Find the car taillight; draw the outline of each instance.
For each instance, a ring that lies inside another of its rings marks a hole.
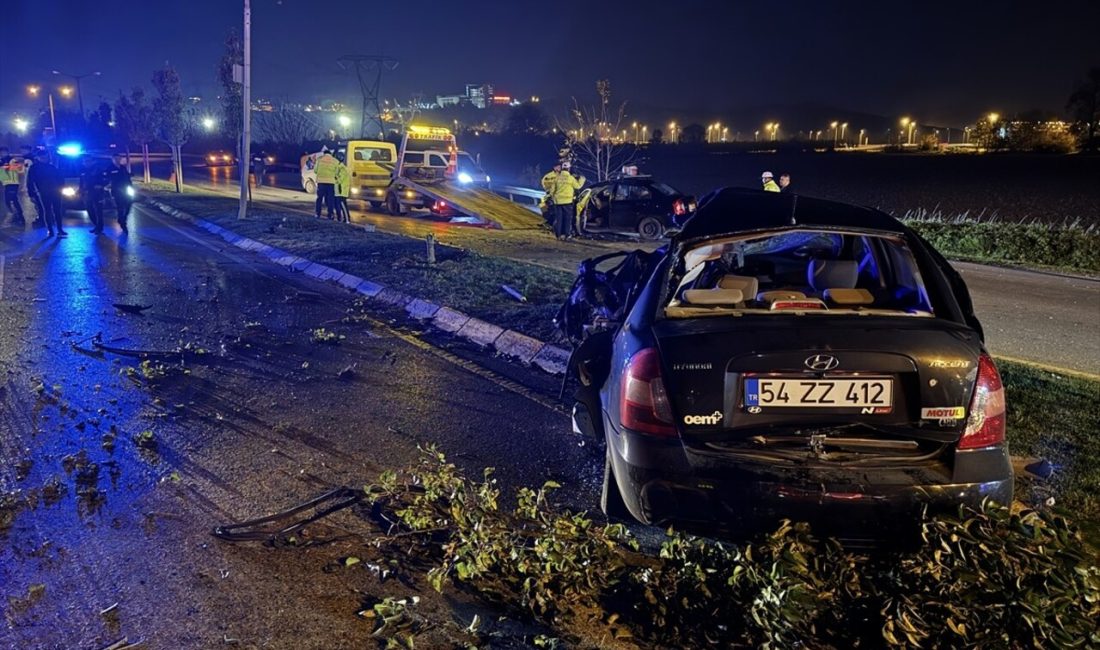
[[[687,207],[682,199],[676,199],[673,204],[673,211],[674,215],[679,216],[684,216],[687,212]]]
[[[437,200],[434,204],[435,211],[441,211],[445,209],[447,205],[445,201]]]
[[[634,354],[628,362],[624,375],[620,400],[620,416],[622,428],[663,437],[671,437],[676,435],[669,401],[661,376],[659,354],[655,348],[646,348]]]
[[[966,427],[958,445],[958,449],[972,449],[990,446],[1004,441],[1006,426],[1006,411],[1003,385],[993,360],[984,354],[979,357],[978,372]]]

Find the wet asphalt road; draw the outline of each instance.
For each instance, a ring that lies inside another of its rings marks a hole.
[[[985,329],[987,345],[995,355],[1100,377],[1100,279],[1078,277],[959,262],[955,262],[971,293],[977,314]],[[395,217],[366,210],[363,202],[351,201],[354,223],[372,225],[384,231],[420,238],[431,232],[439,242],[573,272],[578,261],[616,249],[654,246],[647,242],[583,240],[559,243],[546,233],[483,230],[462,225],[453,225],[420,216]],[[313,198],[300,191],[298,175],[292,172],[266,173],[263,188],[255,191],[254,196],[267,202],[300,210],[312,211]],[[237,194],[236,168],[203,168],[188,169],[185,175],[190,182],[207,188]]]
[[[113,228],[99,238],[89,233],[83,217],[70,212],[67,240],[45,239],[41,230],[0,229],[0,496],[6,495],[15,519],[0,531],[0,648],[102,648],[125,637],[151,648],[368,648],[370,627],[354,615],[366,601],[388,593],[368,571],[323,571],[340,557],[364,553],[361,542],[343,533],[371,528],[358,513],[341,512],[325,530],[337,538],[330,544],[301,549],[225,544],[208,534],[213,525],[274,512],[338,485],[362,486],[384,469],[414,462],[418,443],[433,443],[471,473],[493,465],[504,488],[555,479],[566,486],[562,498],[582,507],[597,507],[599,463],[571,437],[565,412],[552,406],[550,381],[509,368],[512,378],[533,387],[536,402],[419,344],[380,322],[337,323],[353,307],[351,295],[273,266],[177,222],[136,205],[128,238]],[[152,357],[145,371],[128,351],[169,351],[182,347],[190,353]],[[311,343],[311,331],[320,326],[345,337],[337,346]],[[150,306],[143,316],[121,313],[112,303]],[[495,362],[467,349],[456,352],[488,367]],[[339,380],[338,371],[353,365],[355,379]],[[95,349],[91,338],[99,334],[111,352]]]

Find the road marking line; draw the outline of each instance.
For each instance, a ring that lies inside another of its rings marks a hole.
[[[4,299],[3,298],[4,280],[4,270],[6,259],[6,255],[0,255],[0,300]]]
[[[1100,374],[1095,374],[1037,362],[999,354],[993,354],[994,358],[1024,365],[1058,374],[1061,374],[1094,381],[1100,381]]]

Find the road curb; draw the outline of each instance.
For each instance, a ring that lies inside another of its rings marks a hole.
[[[243,236],[207,220],[196,217],[153,198],[146,198],[143,202],[170,216],[188,221],[240,249],[255,253],[265,260],[322,281],[326,281],[384,304],[401,308],[411,317],[440,331],[468,341],[528,367],[533,367],[552,375],[564,375],[570,354],[568,350],[515,331],[476,318],[462,312],[426,299],[410,295],[376,282],[356,276]]]

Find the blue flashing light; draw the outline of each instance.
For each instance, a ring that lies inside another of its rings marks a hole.
[[[82,155],[83,152],[82,145],[74,142],[75,143],[65,143],[57,147],[57,154],[68,157],[76,157]]]
[[[472,179],[471,175],[465,172],[460,172],[458,175],[458,179],[460,183],[467,184],[471,183],[473,179]]]

